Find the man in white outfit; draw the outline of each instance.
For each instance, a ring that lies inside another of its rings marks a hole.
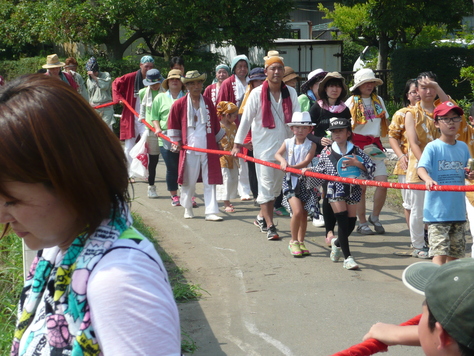
[[[267,79],[263,84],[252,91],[248,98],[234,142],[235,142],[232,154],[236,155],[239,151],[249,130],[252,129],[252,140],[254,157],[268,162],[277,163],[274,156],[285,139],[291,137],[291,131],[286,124],[291,121],[292,113],[301,111],[297,98],[297,94],[294,89],[285,85],[282,81],[284,74],[284,65],[283,58],[278,56],[265,57],[265,72]],[[280,194],[284,172],[280,170],[257,164],[256,169],[258,181],[258,194],[257,201],[261,209],[254,223],[260,228],[261,232],[266,232],[269,240],[280,239],[273,221],[273,211],[275,198]]]

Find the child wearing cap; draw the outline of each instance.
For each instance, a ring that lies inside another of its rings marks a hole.
[[[429,262],[418,262],[407,267],[403,273],[403,283],[410,289],[426,297],[422,307],[422,315],[418,325],[410,326],[400,326],[391,324],[379,323],[372,326],[368,333],[364,336],[364,340],[374,338],[388,345],[400,345],[421,346],[426,356],[438,355],[443,356],[451,355],[458,356],[474,355],[474,259],[463,259],[440,266]]]
[[[237,193],[239,170],[238,159],[231,155],[221,155],[220,160],[221,168],[223,180],[223,184],[216,186],[217,201],[224,201],[224,211],[228,213],[234,213],[234,207],[230,202],[231,199],[235,199],[237,197]],[[234,144],[234,140],[237,129],[235,122],[238,116],[238,108],[234,103],[226,101],[222,101],[218,103],[216,108],[221,127],[226,133],[220,142],[221,148],[225,151],[231,151]]]
[[[140,105],[140,120],[146,120],[149,125],[153,126],[152,115],[152,106],[154,98],[159,94],[161,85],[164,79],[158,69],[151,69],[146,72],[146,77],[143,81],[144,88],[139,91]],[[149,173],[148,180],[148,190],[147,194],[148,198],[152,199],[159,198],[154,184],[156,175],[156,168],[158,163],[160,151],[158,141],[158,137],[152,132],[150,132],[147,139],[149,159],[148,169]]]
[[[434,124],[441,134],[439,138],[427,144],[418,163],[417,173],[425,183],[427,190],[425,197],[423,213],[423,221],[428,224],[429,254],[433,259],[433,263],[442,264],[465,256],[465,249],[466,243],[464,233],[464,226],[466,219],[465,192],[446,192],[430,191],[434,185],[465,185],[465,177],[474,178],[474,171],[470,172],[466,171],[467,162],[470,157],[468,147],[464,142],[455,140],[463,117],[463,110],[451,101],[446,101],[436,107],[433,113]]]
[[[292,213],[291,224],[291,240],[288,247],[291,254],[295,257],[300,257],[311,254],[304,243],[307,226],[307,221],[308,213],[311,214],[317,213],[317,201],[314,189],[306,189],[305,185],[297,174],[287,172],[283,180],[282,190],[283,192],[283,203]],[[285,139],[282,145],[275,154],[275,158],[280,164],[280,168],[284,171],[288,168],[302,169],[307,167],[310,163],[315,154],[316,149],[316,145],[309,140],[307,136],[312,130],[313,123],[308,112],[295,112],[292,116],[292,122],[287,124],[291,129],[294,135],[292,138]]]
[[[350,252],[348,239],[355,227],[356,221],[356,207],[361,198],[362,188],[358,185],[346,184],[329,180],[327,187],[326,195],[334,213],[337,221],[338,229],[338,237],[331,240],[331,250],[330,259],[334,262],[338,262],[342,253],[344,257],[343,267],[348,270],[359,269]],[[319,161],[316,167],[307,169],[311,171],[328,175],[336,176],[340,176],[337,168],[339,160],[343,159],[343,163],[344,167],[354,166],[365,172],[370,180],[375,169],[375,165],[370,158],[358,147],[351,142],[352,135],[351,124],[350,120],[343,118],[331,118],[329,129],[331,133],[332,144],[322,150]],[[308,179],[309,186],[316,188],[322,185],[324,179],[312,177]],[[362,162],[356,157],[357,156],[362,157]]]

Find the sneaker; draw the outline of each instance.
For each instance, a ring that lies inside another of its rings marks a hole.
[[[324,219],[322,215],[320,215],[316,218],[317,217],[313,217],[312,221],[312,225],[316,227],[323,227],[325,226]]]
[[[180,206],[181,205],[180,202],[179,196],[175,195],[171,197],[171,206],[176,207],[176,206]]]
[[[348,258],[344,260],[343,267],[346,269],[350,270],[354,270],[359,268],[358,264],[356,263],[352,257],[353,256],[349,256]]]
[[[370,228],[367,223],[365,224],[361,224],[357,227],[357,231],[359,234],[366,235],[373,235],[375,234]]]
[[[303,255],[301,248],[300,250],[300,245],[298,241],[294,242],[290,242],[288,246],[288,248],[291,254],[295,257],[302,257]]]
[[[275,225],[270,225],[272,226],[268,227],[267,234],[267,239],[270,240],[279,240],[279,236],[276,229]]]
[[[331,250],[330,257],[331,261],[336,262],[338,262],[342,254],[341,248],[336,246],[335,244],[336,238],[333,238],[331,241]]]
[[[254,225],[255,225],[261,229],[259,230],[263,233],[266,233],[267,231],[267,227],[266,222],[264,218],[259,218],[258,214],[257,217],[255,221],[254,220]]]
[[[198,206],[199,206],[195,200],[195,197],[193,197],[192,200],[192,207],[194,208],[198,208]]]
[[[184,218],[186,219],[190,219],[194,218],[194,214],[192,209],[190,208],[185,208]]]
[[[153,199],[154,199],[158,198],[158,194],[156,193],[156,189],[155,185],[150,185],[152,186],[148,186],[148,192],[147,194],[148,198]]]
[[[223,219],[223,218],[217,215],[213,214],[206,214],[205,219],[207,221],[222,221]]]
[[[385,230],[379,220],[373,221],[370,214],[368,220],[369,222],[374,225],[375,232],[379,234],[384,234],[385,232]]]
[[[311,254],[310,252],[305,246],[304,242],[300,242],[300,250],[302,251],[302,255],[307,256],[305,255],[309,255]]]

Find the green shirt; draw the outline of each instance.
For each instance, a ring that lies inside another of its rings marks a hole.
[[[173,103],[178,99],[184,96],[186,92],[180,91],[180,92],[176,99],[173,99],[169,91],[169,90],[163,93],[159,93],[154,99],[151,109],[151,120],[150,124],[153,125],[152,121],[159,121],[159,125],[162,131],[167,131],[167,123],[170,110]],[[159,137],[159,145],[162,146],[164,141]],[[147,119],[148,122],[148,116]]]

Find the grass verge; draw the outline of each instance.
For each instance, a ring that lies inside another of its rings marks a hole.
[[[22,242],[15,234],[9,234],[0,241],[0,293],[1,297],[0,310],[0,356],[8,356],[10,348],[16,321],[16,309],[23,283],[23,265]],[[156,232],[144,223],[140,216],[136,214],[132,214],[134,219],[134,227],[136,228],[154,244],[167,269],[169,276],[175,299],[178,303],[196,300],[202,296],[202,292],[208,293],[198,285],[188,283],[184,277],[186,270],[175,266],[172,259],[159,245],[155,238]],[[197,346],[193,339],[182,329],[182,353],[191,354],[197,350]]]
[[[0,312],[0,355],[5,356],[9,355],[16,319],[16,308],[20,295],[23,283],[23,269],[22,242],[15,234],[9,234],[0,241],[0,293],[1,297]]]

